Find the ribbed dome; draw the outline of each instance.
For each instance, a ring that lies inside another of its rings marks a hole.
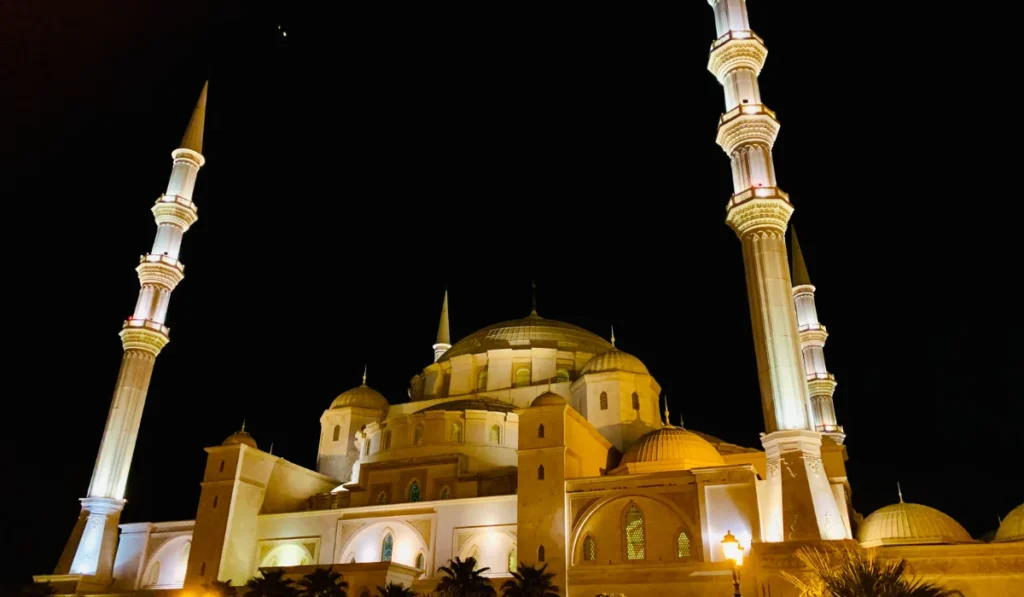
[[[332,403],[330,408],[334,409],[353,406],[384,412],[388,411],[390,406],[386,398],[382,394],[364,384],[360,386],[347,391],[339,395]]]
[[[622,371],[643,374],[650,374],[645,365],[636,357],[630,354],[617,349],[614,349],[598,355],[590,359],[581,370],[581,374],[594,373],[598,373],[608,371]]]
[[[561,406],[567,404],[567,401],[560,395],[550,391],[542,394],[533,400],[531,404],[532,407],[543,406]]]
[[[463,354],[477,354],[496,349],[540,347],[538,348],[554,348],[572,352],[603,353],[613,348],[609,342],[593,333],[574,325],[545,318],[532,314],[526,318],[498,323],[484,328],[458,341],[439,360],[444,361]]]
[[[515,408],[513,404],[491,399],[482,398],[480,399],[468,399],[454,400],[433,405],[417,412],[444,411],[455,411],[476,410],[507,413],[514,412]]]
[[[655,463],[671,465],[678,470],[688,470],[699,467],[722,466],[725,462],[717,450],[706,440],[682,428],[666,426],[643,435],[627,449],[619,465],[646,463]]]
[[[1009,514],[1002,522],[995,536],[995,541],[1005,541],[1024,540],[1024,504],[1021,504],[1009,513]]]
[[[255,449],[258,449],[257,443],[252,436],[243,429],[231,435],[221,444],[225,446],[240,445],[245,445]]]
[[[860,526],[858,540],[865,547],[884,545],[939,544],[966,542],[972,542],[970,534],[955,520],[938,510],[924,505],[900,502],[880,509],[868,516]]]

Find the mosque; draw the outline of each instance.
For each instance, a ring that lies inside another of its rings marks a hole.
[[[281,569],[298,576],[325,565],[343,573],[353,597],[367,597],[388,580],[428,593],[438,582],[437,568],[452,558],[474,557],[499,582],[520,563],[548,565],[563,595],[592,597],[596,594],[733,596],[735,565],[741,563],[738,590],[745,595],[796,595],[779,573],[800,568],[793,551],[802,546],[842,545],[878,549],[882,558],[907,558],[917,574],[973,596],[1024,594],[1024,504],[1005,517],[993,542],[976,541],[951,517],[924,505],[899,502],[862,518],[852,509],[844,431],[832,407],[836,381],[825,365],[826,328],[818,321],[813,287],[794,234],[786,243],[792,203],[776,182],[772,150],[780,126],[773,111],[762,103],[757,78],[768,54],[762,39],[750,29],[745,0],[710,0],[719,36],[712,44],[708,68],[724,87],[725,104],[716,139],[731,161],[735,194],[727,201],[726,220],[742,244],[765,426],[757,448],[734,445],[696,430],[672,425],[656,378],[644,363],[593,332],[531,312],[521,319],[496,323],[452,343],[447,293],[443,300],[432,362],[411,378],[408,399],[381,395],[367,380],[323,405],[316,470],[308,469],[267,452],[245,429],[210,447],[194,521],[119,524],[128,474],[151,373],[170,332],[165,324],[171,293],[185,275],[179,254],[184,235],[199,216],[192,195],[201,166],[207,90],[205,86],[180,147],[174,151],[170,184],[152,208],[158,229],[152,249],[137,266],[141,289],[135,309],[120,332],[124,356],[90,486],[78,519],[54,573],[34,577],[68,594],[195,594],[215,579],[241,585],[262,571]]]

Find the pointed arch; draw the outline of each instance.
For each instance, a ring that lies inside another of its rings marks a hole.
[[[378,505],[383,505],[388,504],[388,497],[386,492],[385,491],[381,491],[378,495],[377,500]]]
[[[391,442],[392,434],[390,430],[385,430],[383,438],[383,450],[389,450],[391,446]]]
[[[545,469],[543,465],[538,466],[538,480],[545,480]]]
[[[490,429],[490,442],[494,444],[501,444],[501,438],[502,436],[501,431],[501,427],[495,423]]]
[[[640,401],[639,394],[634,391],[631,396],[632,404],[632,408],[635,412],[640,410]]]
[[[381,562],[388,562],[392,561],[394,545],[394,535],[389,529],[384,536],[381,545]]]
[[[420,445],[423,443],[424,431],[424,424],[417,424],[415,427],[413,441],[414,445]]]
[[[488,371],[487,367],[483,367],[478,373],[477,378],[477,391],[486,391],[487,387],[488,379]]]
[[[542,563],[545,562],[546,551],[544,545],[539,545],[537,552],[537,560]]]
[[[408,502],[419,502],[421,497],[420,492],[420,486],[417,480],[414,479],[409,485],[408,496]]]
[[[515,546],[509,552],[507,558],[507,563],[509,572],[513,572],[517,571],[518,567],[517,554],[517,550]]]
[[[624,523],[623,528],[626,550],[625,548],[626,555],[628,560],[645,560],[645,522],[643,513],[637,505],[631,501],[627,506],[624,515]]]
[[[538,428],[537,438],[544,438],[545,436],[545,428],[543,424],[541,423]]]
[[[600,396],[599,401],[600,410],[608,410],[608,397],[607,392],[601,392]]]
[[[161,565],[159,561],[155,561],[150,567],[146,575],[144,583],[145,587],[158,585],[159,583]]]
[[[681,530],[678,534],[676,544],[677,558],[682,559],[691,557],[691,547],[689,535],[687,534],[685,530]]]
[[[583,545],[583,561],[596,561],[596,542],[592,536],[588,535],[585,539]]]
[[[458,443],[462,443],[462,426],[460,422],[454,422],[451,427],[451,441]]]
[[[450,487],[446,485],[442,487],[442,488],[439,494],[439,499],[445,500],[446,499],[451,499]]]
[[[422,551],[417,554],[415,563],[415,567],[419,570],[425,570],[425,557]]]
[[[335,425],[333,431],[333,441],[335,442],[339,441],[340,437],[341,429],[340,425]]]

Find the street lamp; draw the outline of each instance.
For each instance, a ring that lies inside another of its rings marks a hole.
[[[733,571],[734,597],[741,597],[740,586],[740,567],[743,562],[744,552],[744,548],[730,531],[728,531],[721,542],[726,558],[733,561]]]

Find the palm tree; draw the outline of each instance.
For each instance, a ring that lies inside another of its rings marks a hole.
[[[283,579],[284,571],[272,571],[263,573],[262,578],[253,578],[246,583],[247,590],[243,597],[296,597],[298,592],[294,585],[294,581],[290,579]]]
[[[299,597],[347,597],[348,582],[344,581],[342,574],[326,568],[317,568],[299,581],[300,588],[298,593]]]
[[[783,571],[783,576],[801,591],[802,597],[964,597],[960,591],[946,589],[910,576],[907,569],[909,563],[904,559],[893,561],[880,560],[875,554],[847,548],[833,550],[832,554],[815,549],[801,548],[795,554],[809,570],[801,579]]]
[[[385,586],[376,586],[380,597],[416,597],[416,593],[414,593],[412,589],[394,582],[390,582]]]
[[[213,581],[208,583],[204,583],[202,586],[204,593],[215,595],[218,597],[238,597],[237,588],[231,585],[229,581]]]
[[[512,572],[513,579],[505,582],[502,586],[502,597],[559,597],[558,588],[551,582],[556,573],[546,573],[547,564],[538,569],[534,566],[519,564],[517,572]]]
[[[453,560],[449,560],[448,566],[442,566],[437,570],[445,575],[437,586],[436,591],[449,597],[474,597],[497,594],[486,578],[481,575],[490,568],[476,568],[477,561],[472,556],[463,561],[457,557]]]

